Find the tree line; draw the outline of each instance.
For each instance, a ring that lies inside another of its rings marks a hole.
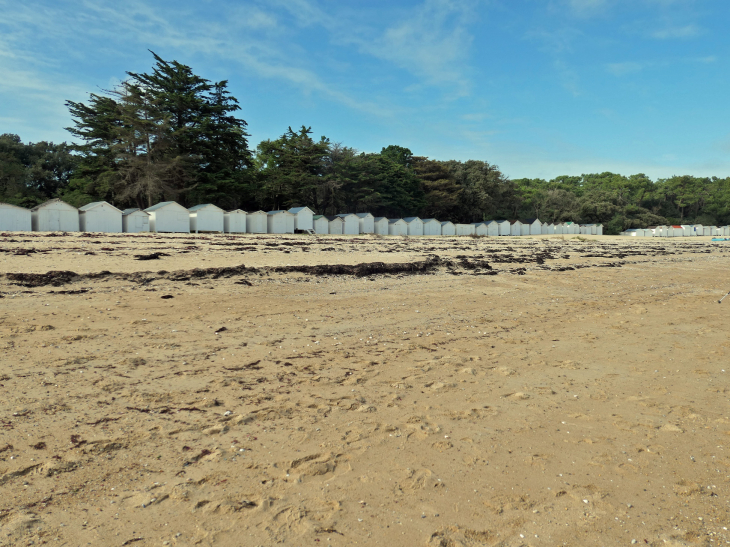
[[[697,223],[708,225],[730,225],[730,178],[678,176],[654,181],[642,174],[627,176],[607,172],[543,179],[509,179],[494,165],[484,161],[439,161],[415,155],[406,147],[391,144],[377,153],[364,153],[323,136],[316,140],[310,127],[288,128],[279,138],[264,140],[251,150],[246,122],[237,115],[240,105],[228,90],[227,81],[212,82],[194,74],[191,68],[176,61],[168,62],[153,53],[155,63],[150,73],[127,73],[128,78],[114,89],[90,94],[87,103],[66,101],[74,124],[68,128],[76,143],[23,143],[18,135],[0,134],[0,201],[30,207],[56,196],[76,206],[103,199],[119,207],[147,207],[163,200],[174,200],[188,207],[200,203],[213,203],[225,209],[272,210],[307,205],[318,213],[367,212],[386,217],[418,216],[465,223],[493,219],[539,218],[548,222],[568,221],[604,224],[604,233],[615,234],[628,228],[660,224]]]

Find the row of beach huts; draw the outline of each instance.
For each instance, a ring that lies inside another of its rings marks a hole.
[[[162,202],[143,210],[136,208],[121,210],[104,201],[96,202],[77,208],[58,199],[52,199],[31,209],[0,203],[0,231],[46,231],[128,233],[154,232],[163,233],[198,233],[202,232],[272,234],[294,233],[298,231],[316,234],[338,234],[349,235],[368,234],[414,236],[428,235],[461,236],[467,235],[508,236],[571,234],[602,235],[603,226],[599,224],[543,223],[536,219],[514,220],[495,220],[465,224],[414,217],[394,219],[375,217],[369,213],[342,214],[331,216],[316,215],[309,207],[297,207],[286,210],[245,212],[241,209],[226,211],[212,204],[201,204],[188,209],[173,201]]]
[[[629,229],[624,231],[619,235],[638,237],[681,237],[704,236],[730,236],[730,226],[707,226],[695,224],[693,225],[684,225],[654,226],[644,229]]]

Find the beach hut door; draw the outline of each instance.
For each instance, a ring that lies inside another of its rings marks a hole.
[[[48,212],[49,231],[60,231],[60,211],[52,209],[51,208]]]

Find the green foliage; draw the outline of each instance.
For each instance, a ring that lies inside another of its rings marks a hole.
[[[72,155],[70,147],[66,143],[56,144],[43,141],[36,143],[23,144],[19,136],[11,134],[2,134],[0,138],[0,201],[27,207],[31,207],[58,195],[68,184],[76,166],[76,158]]]

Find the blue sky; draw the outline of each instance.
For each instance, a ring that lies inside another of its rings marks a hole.
[[[154,62],[147,49],[191,66],[196,73],[211,80],[228,79],[231,92],[242,103],[241,117],[249,123],[252,147],[265,138],[276,138],[289,127],[311,126],[315,134],[369,153],[393,143],[434,159],[481,159],[497,165],[510,177],[551,177],[594,172],[645,173],[653,178],[682,174],[730,176],[730,1],[717,0],[449,0],[355,2],[344,0],[138,1],[80,0],[30,1],[0,0],[0,133],[18,133],[24,141],[70,140],[63,128],[71,124],[64,100],[84,100],[90,92],[116,85],[128,71],[147,72]]]

